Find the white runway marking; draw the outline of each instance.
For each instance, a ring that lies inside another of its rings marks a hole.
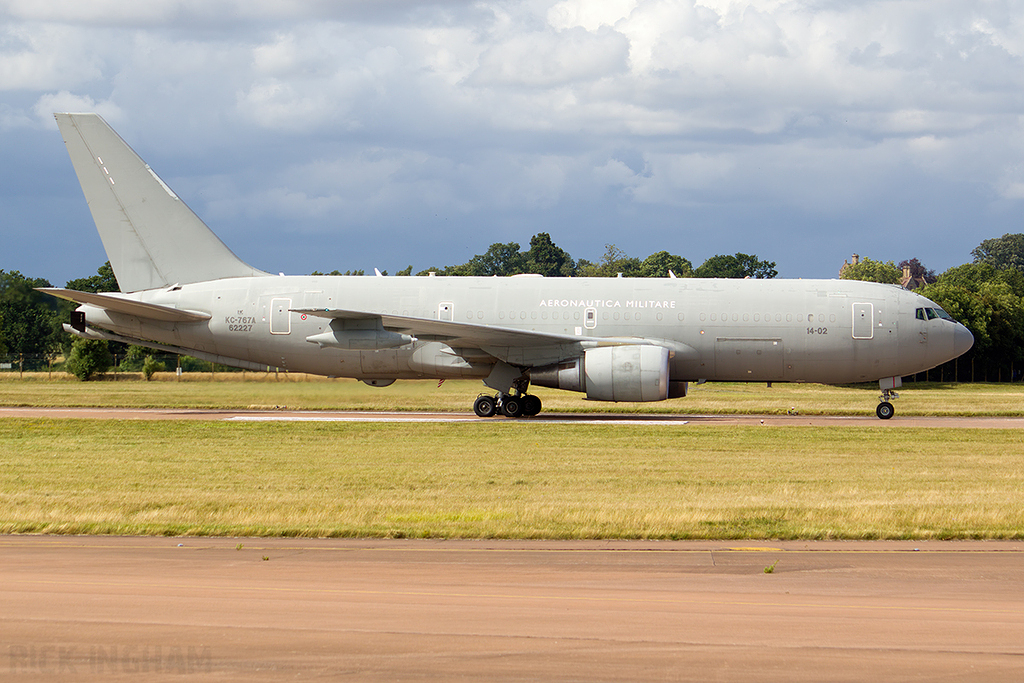
[[[562,424],[585,425],[629,425],[636,426],[681,425],[689,424],[687,420],[645,419],[585,419],[559,419],[543,418],[515,419],[483,419],[472,416],[453,414],[386,414],[366,412],[342,415],[309,413],[300,414],[250,415],[238,415],[227,417],[224,421],[255,422],[369,422],[392,423],[467,423],[484,425],[489,424]]]
[[[825,416],[801,415],[728,415],[596,413],[544,413],[539,417],[515,419],[502,417],[480,418],[469,412],[455,413],[404,411],[335,411],[290,410],[282,406],[272,410],[254,410],[222,408],[172,408],[32,407],[0,406],[0,418],[155,420],[198,420],[252,422],[333,422],[527,424],[628,425],[650,426],[675,425],[730,427],[734,426],[787,427],[866,427],[892,429],[911,428],[942,429],[1011,429],[1024,430],[1024,416],[983,416],[961,417],[925,416],[897,416],[890,420],[878,420],[873,414]]]

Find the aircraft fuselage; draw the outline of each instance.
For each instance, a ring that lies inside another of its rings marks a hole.
[[[585,349],[594,338],[661,340],[671,349],[670,374],[673,381],[775,381],[845,383],[908,375],[929,369],[960,354],[970,335],[958,324],[944,319],[917,319],[918,309],[938,307],[925,298],[894,286],[846,280],[787,280],[546,278],[378,277],[282,276],[226,279],[119,296],[211,315],[208,320],[193,322],[160,322],[84,305],[87,323],[133,339],[144,339],[212,355],[299,372],[364,379],[487,377],[494,362],[477,351],[448,346],[446,337],[418,335],[412,342],[393,347],[341,349],[305,341],[330,330],[330,320],[293,309],[345,309],[576,337]],[[516,358],[511,350],[508,363],[531,366],[543,365],[545,358]]]

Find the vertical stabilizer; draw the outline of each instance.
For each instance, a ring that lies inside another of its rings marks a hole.
[[[122,291],[127,292],[226,278],[267,275],[241,261],[105,122],[96,114],[57,113],[55,116],[105,249]]]

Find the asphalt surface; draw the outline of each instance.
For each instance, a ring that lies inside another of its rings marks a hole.
[[[28,407],[0,407],[0,418],[9,417],[67,419],[169,420],[381,422],[409,423],[428,422],[463,422],[483,425],[510,422],[526,422],[537,424],[670,425],[726,425],[809,426],[856,426],[999,429],[1024,429],[1024,417],[938,417],[896,416],[889,420],[881,420],[874,416],[730,415],[679,415],[596,413],[544,413],[532,418],[511,419],[503,417],[482,419],[471,413],[356,411],[303,411],[283,409],[269,410],[101,408],[89,407],[52,408]]]
[[[1021,681],[1024,672],[1024,542],[540,542],[0,536],[1,675],[4,681],[210,680],[535,681]]]

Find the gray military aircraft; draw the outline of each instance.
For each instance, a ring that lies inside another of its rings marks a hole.
[[[497,277],[351,277],[270,275],[241,261],[97,114],[57,113],[55,117],[122,292],[95,294],[55,288],[41,290],[80,304],[65,329],[79,337],[119,341],[249,369],[273,368],[358,379],[372,386],[386,386],[398,379],[480,378],[494,393],[482,393],[473,406],[478,416],[533,416],[541,411],[541,400],[527,392],[531,384],[584,393],[588,399],[602,401],[656,401],[685,396],[690,382],[729,381],[844,383],[878,381],[882,392],[876,415],[888,420],[901,377],[926,370],[962,355],[974,344],[971,333],[930,300],[896,286],[845,280],[780,280]]]

